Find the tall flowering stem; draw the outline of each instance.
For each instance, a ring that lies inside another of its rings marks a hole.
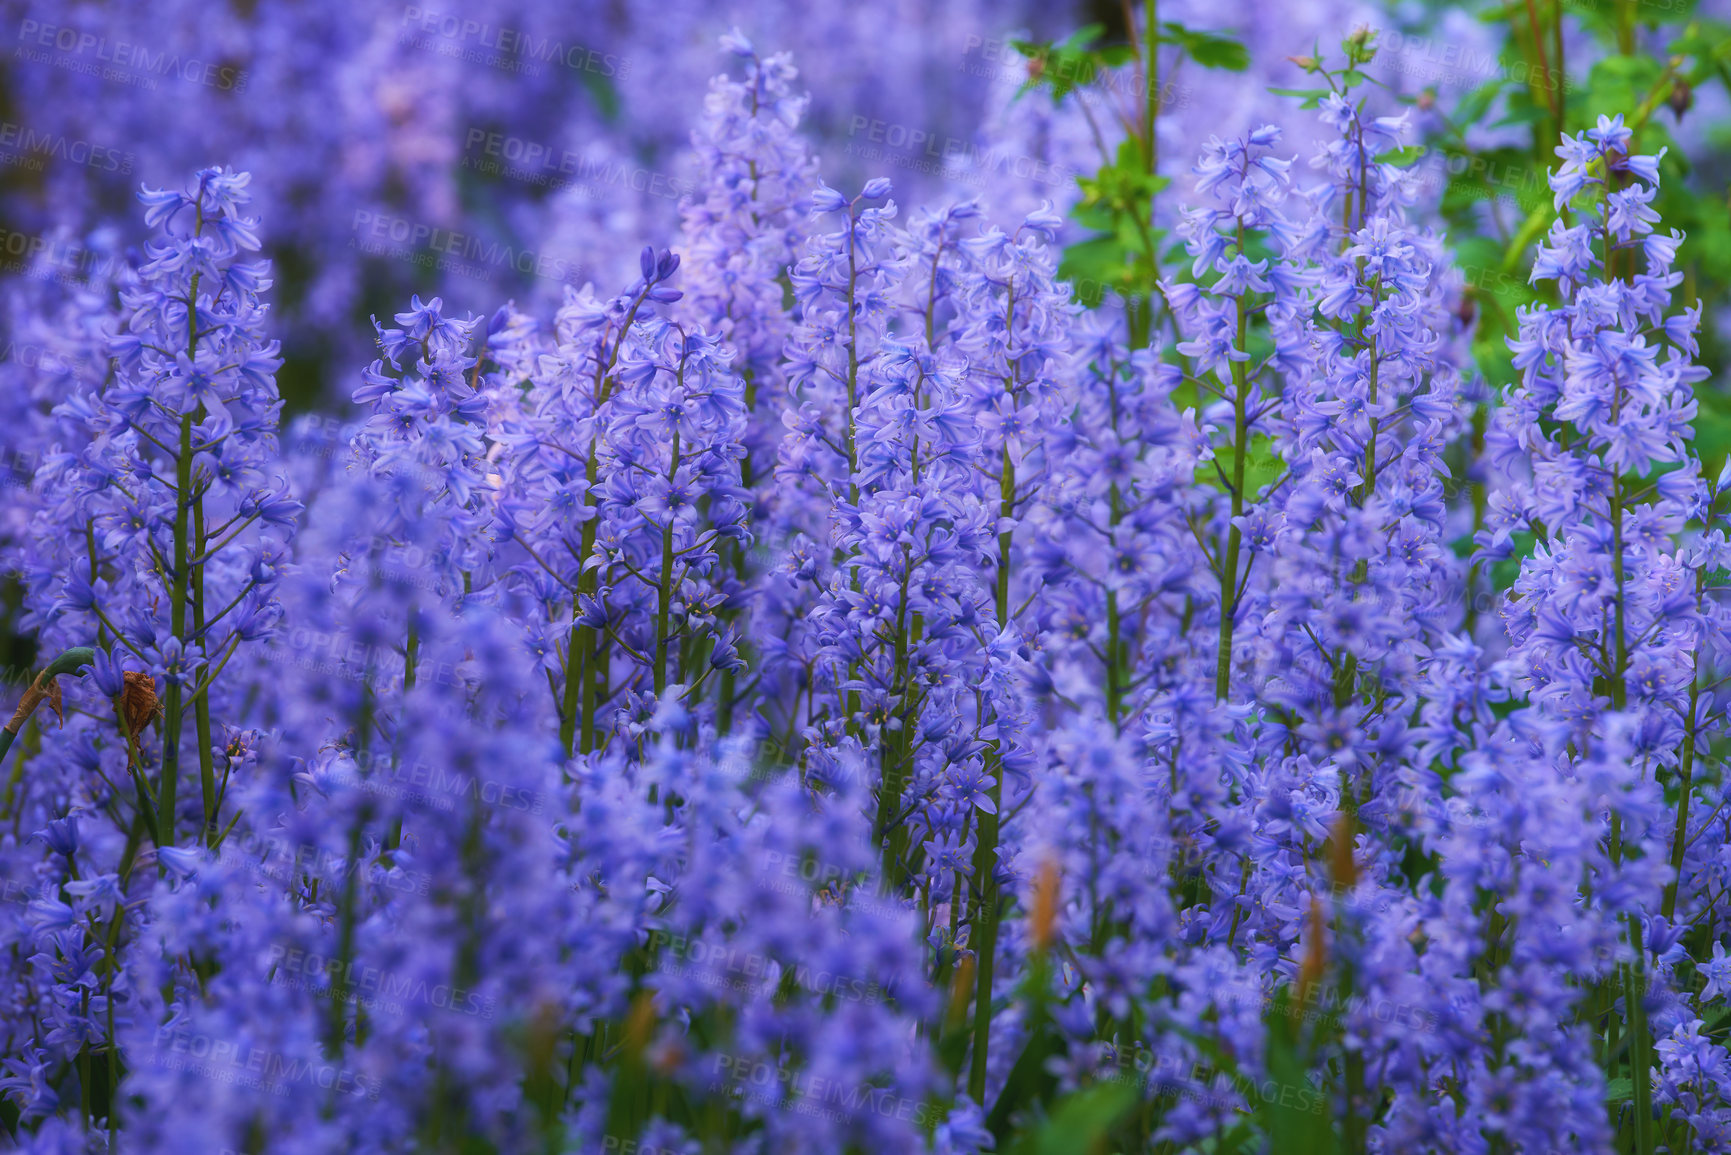
[[[1648,798],[1661,774],[1675,781],[1682,809],[1694,785],[1688,763],[1700,732],[1693,641],[1698,626],[1696,583],[1678,552],[1673,536],[1700,505],[1699,465],[1689,446],[1694,384],[1707,376],[1693,361],[1698,310],[1669,314],[1671,291],[1683,278],[1671,269],[1682,235],[1654,231],[1660,156],[1630,155],[1631,131],[1617,118],[1601,117],[1596,127],[1562,142],[1551,184],[1559,216],[1535,257],[1533,279],[1554,281],[1563,303],[1522,311],[1519,336],[1509,341],[1522,382],[1510,392],[1489,443],[1506,461],[1523,452],[1531,462],[1530,479],[1498,504],[1480,538],[1483,557],[1507,556],[1513,531],[1530,531],[1537,539],[1504,612],[1515,670],[1538,708],[1565,728],[1579,759],[1627,758],[1633,777],[1610,809],[1606,849],[1612,869],[1631,875],[1643,898],[1629,899],[1607,885],[1602,901],[1625,922],[1627,944],[1617,983],[1626,1008],[1636,1150],[1655,1148],[1651,1107],[1655,1053],[1648,1012],[1654,930],[1647,909],[1663,905],[1675,826],[1659,823]]]
[[[1280,207],[1288,195],[1290,162],[1270,154],[1282,134],[1276,126],[1266,125],[1240,140],[1211,139],[1197,168],[1197,192],[1215,196],[1217,205],[1188,209],[1178,231],[1184,238],[1195,282],[1163,282],[1162,287],[1179,328],[1188,338],[1176,347],[1210,378],[1191,378],[1196,390],[1215,399],[1203,410],[1206,419],[1231,431],[1216,448],[1215,471],[1225,502],[1210,502],[1194,512],[1191,523],[1217,581],[1217,640],[1214,671],[1215,698],[1226,701],[1232,688],[1235,635],[1253,558],[1243,558],[1245,516],[1253,498],[1247,491],[1256,435],[1270,433],[1279,395],[1264,388],[1271,359],[1253,363],[1252,322],[1285,309],[1296,284],[1279,265],[1253,256],[1251,242],[1262,235],[1283,249],[1295,239]],[[1217,459],[1220,451],[1230,455],[1224,468]]]
[[[163,841],[173,844],[178,816],[185,713],[193,712],[201,799],[198,839],[215,843],[220,799],[212,718],[216,679],[243,644],[267,636],[278,613],[272,595],[275,560],[300,508],[275,470],[277,343],[263,338],[261,293],[270,287],[267,264],[239,259],[259,246],[255,222],[240,214],[249,199],[247,175],[209,168],[185,192],[145,190],[146,222],[162,232],[147,248],[135,282],[121,289],[120,330],[110,343],[113,372],[90,414],[97,454],[115,488],[88,493],[94,528],[89,576],[75,572],[63,610],[134,660],[146,664],[165,686],[157,809]],[[117,566],[116,580],[95,576]]]

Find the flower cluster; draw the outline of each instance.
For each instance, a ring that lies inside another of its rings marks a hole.
[[[531,304],[459,319],[440,296],[411,296],[350,390],[358,420],[301,419],[279,444],[278,355],[246,175],[206,168],[186,190],[141,194],[151,243],[76,291],[18,298],[19,323],[53,356],[5,369],[9,493],[0,547],[47,663],[0,740],[0,1130],[27,1150],[978,1152],[1003,1149],[1465,1151],[1731,1150],[1731,1072],[1717,1006],[1731,989],[1724,606],[1731,468],[1708,481],[1694,443],[1699,308],[1672,309],[1681,235],[1656,229],[1660,166],[1616,118],[1562,143],[1555,208],[1500,399],[1472,371],[1460,280],[1403,161],[1407,125],[1336,89],[1319,97],[1309,177],[1273,125],[1207,144],[1158,296],[1087,309],[1060,275],[1063,218],[1048,204],[1005,221],[974,199],[902,215],[883,176],[849,196],[817,178],[790,61],[726,38],[742,77],[717,79],[694,140],[704,174],[671,248],[644,247],[624,289],[570,288],[545,322]]]

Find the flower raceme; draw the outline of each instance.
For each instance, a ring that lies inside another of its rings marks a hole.
[[[1681,238],[1653,217],[1661,164],[1614,118],[1564,142],[1552,181],[1559,213],[1534,262],[1553,299],[1521,310],[1513,381],[1493,399],[1467,364],[1457,276],[1398,155],[1406,124],[1329,94],[1308,173],[1272,126],[1206,147],[1156,315],[1080,307],[1057,272],[1060,217],[1046,206],[1001,225],[972,200],[902,215],[880,177],[850,196],[817,179],[790,62],[734,37],[694,139],[703,174],[671,249],[647,248],[624,290],[571,289],[547,321],[512,303],[481,319],[417,295],[375,331],[379,355],[352,383],[358,421],[299,424],[285,450],[247,177],[218,168],[141,199],[154,242],[81,292],[19,304],[58,355],[15,380],[9,466],[30,480],[0,537],[42,647],[90,647],[89,670],[20,729],[0,859],[19,896],[0,920],[6,1128],[32,1149],[535,1150],[1004,1150],[1027,1130],[1098,1115],[1104,1150],[1245,1146],[1291,1132],[1346,1150],[1499,1150],[1725,1149],[1727,1055],[1713,1028],[1727,984],[1722,578],[1731,476],[1708,481],[1691,442],[1698,310],[1672,308]],[[1498,616],[1471,608],[1500,583]]]

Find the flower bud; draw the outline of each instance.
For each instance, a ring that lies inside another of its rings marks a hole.
[[[1329,863],[1331,880],[1337,894],[1350,892],[1357,886],[1358,876],[1354,855],[1355,827],[1353,815],[1342,809],[1337,817],[1329,841]]]
[[[1668,99],[1668,103],[1674,115],[1676,121],[1680,122],[1682,116],[1693,106],[1693,96],[1691,87],[1686,79],[1679,77],[1675,81]]]
[[[1313,894],[1311,901],[1306,949],[1298,977],[1299,1003],[1307,1000],[1312,989],[1321,981],[1326,965],[1325,923],[1321,899]]]
[[[947,1016],[947,1020],[953,1028],[960,1025],[964,1019],[970,995],[974,987],[975,961],[973,954],[966,954],[959,959],[953,980]]]
[[[1048,858],[1043,861],[1035,881],[1030,912],[1030,936],[1035,949],[1042,951],[1048,948],[1052,941],[1056,913],[1060,874],[1056,859]]]

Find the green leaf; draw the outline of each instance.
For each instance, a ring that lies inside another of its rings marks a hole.
[[[616,123],[620,112],[620,102],[617,90],[611,79],[591,69],[585,69],[579,73],[579,78],[606,124]]]
[[[1017,1155],[1069,1155],[1096,1150],[1102,1145],[1111,1131],[1139,1102],[1139,1088],[1131,1082],[1109,1082],[1096,1084],[1077,1091],[1060,1101],[1050,1117],[1038,1130],[1024,1133],[1012,1151]]]
[[[1200,66],[1237,72],[1245,71],[1249,64],[1249,55],[1244,45],[1235,39],[1212,32],[1192,29],[1176,22],[1162,22],[1158,40],[1162,43],[1178,45]]]
[[[1062,41],[1057,43],[1017,40],[1011,41],[1011,47],[1031,61],[1029,78],[1017,95],[1041,88],[1049,89],[1056,105],[1072,92],[1093,82],[1101,73],[1122,66],[1134,57],[1133,50],[1124,45],[1112,45],[1097,49],[1087,47],[1104,35],[1104,27],[1098,23],[1080,28]]]
[[[1007,1076],[1006,1083],[986,1118],[986,1125],[1001,1143],[1011,1135],[1010,1112],[1042,1103],[1050,1094],[1057,1080],[1045,1067],[1046,1060],[1058,1051],[1058,1043],[1049,1027],[1042,1023],[1037,1025]]]
[[[1059,277],[1073,284],[1078,301],[1087,307],[1097,307],[1103,300],[1107,290],[1121,292],[1129,287],[1130,271],[1125,259],[1125,247],[1117,237],[1108,235],[1078,242],[1065,248],[1059,269]]]
[[[1514,548],[1511,556],[1495,563],[1491,570],[1491,577],[1494,588],[1502,592],[1510,589],[1519,577],[1524,561],[1531,557],[1537,540],[1536,535],[1522,530],[1511,535]]]
[[[1731,398],[1709,381],[1694,384],[1694,394],[1698,404],[1697,416],[1694,425],[1694,448],[1697,455],[1704,463],[1716,463],[1731,454]]]
[[[1320,107],[1320,101],[1333,90],[1326,88],[1300,89],[1288,89],[1271,87],[1267,90],[1273,95],[1297,98],[1303,98],[1300,109],[1312,109]]]
[[[1535,206],[1505,252],[1502,263],[1503,270],[1508,271],[1521,266],[1531,258],[1530,247],[1537,238],[1548,229],[1555,211],[1550,201]]]
[[[1506,81],[1500,78],[1487,82],[1463,97],[1452,118],[1459,124],[1472,125],[1483,119],[1505,87]]]
[[[1328,1094],[1310,1083],[1307,1077],[1311,1064],[1299,1036],[1299,1020],[1292,1014],[1289,990],[1282,986],[1264,1014],[1266,1080],[1250,1089],[1249,1095],[1259,1124],[1270,1139],[1269,1155],[1337,1155],[1338,1149]]]
[[[1383,153],[1373,158],[1379,163],[1388,164],[1401,168],[1409,168],[1428,153],[1428,148],[1423,145],[1411,145]]]

